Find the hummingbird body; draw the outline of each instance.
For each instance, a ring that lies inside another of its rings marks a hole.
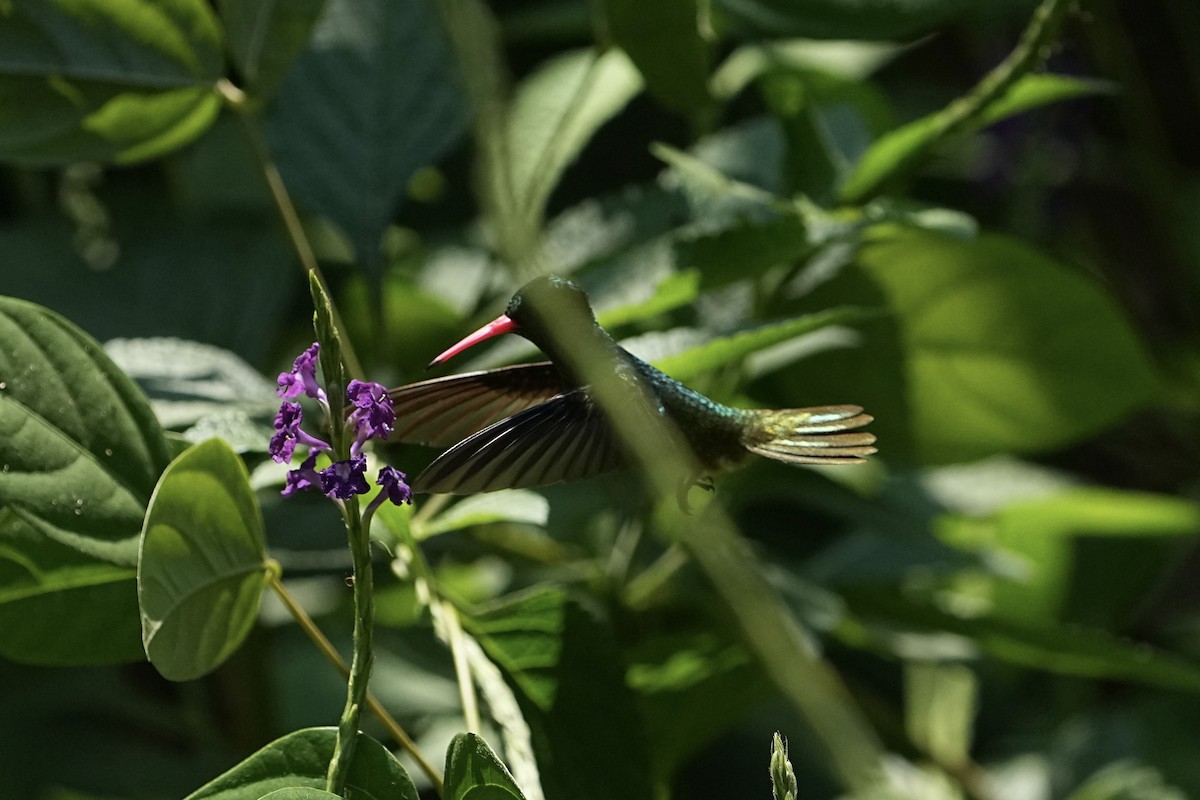
[[[594,396],[586,376],[608,376],[628,390],[620,395],[619,413],[642,414],[648,424],[675,424],[702,474],[681,477],[681,493],[702,477],[737,466],[751,453],[794,464],[856,463],[875,451],[873,435],[857,430],[872,420],[860,407],[851,405],[779,410],[738,409],[723,405],[687,387],[622,348],[597,323],[583,291],[566,279],[549,276],[533,280],[515,294],[503,315],[434,358],[431,367],[488,338],[508,332],[518,333],[539,347],[550,361],[447,377],[409,385],[390,391],[396,412],[395,439],[449,447],[411,484],[416,492],[463,494],[507,488],[533,487],[600,474],[627,465],[632,460]]]

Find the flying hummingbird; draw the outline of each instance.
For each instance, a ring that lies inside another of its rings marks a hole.
[[[638,382],[646,391],[629,394],[650,400],[650,404],[631,402],[621,413],[644,412],[675,423],[702,473],[680,478],[681,506],[687,489],[702,477],[738,465],[750,452],[790,464],[843,464],[860,462],[875,451],[873,434],[858,430],[873,419],[858,406],[841,405],[779,410],[743,409],[722,405],[689,388],[623,349],[597,324],[586,294],[575,283],[555,275],[533,279],[512,297],[504,314],[438,355],[429,366],[436,366],[480,342],[505,333],[514,332],[536,345],[550,360],[422,381],[390,390],[397,421],[390,440],[448,447],[411,484],[416,492],[466,494],[510,488],[528,488],[591,477],[629,465],[633,461],[582,373],[597,375],[594,369],[610,370],[621,381]],[[605,363],[581,370],[573,359],[582,351]]]

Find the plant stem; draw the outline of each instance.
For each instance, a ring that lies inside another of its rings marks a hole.
[[[290,241],[304,271],[317,277],[328,296],[329,288],[323,277],[311,245],[304,231],[300,218],[264,139],[258,118],[243,92],[225,78],[217,82],[217,89],[223,96],[227,105],[238,113],[252,149],[260,164],[266,184],[286,229]],[[353,375],[364,375],[361,365],[349,343],[343,341],[342,350],[347,369]],[[335,321],[339,329],[345,329],[336,308],[333,309]]]
[[[1074,4],[1074,0],[1044,0],[1035,11],[1012,52],[999,64],[990,71],[968,92],[950,103],[933,117],[934,134],[924,141],[921,146],[907,151],[888,172],[869,184],[860,186],[843,196],[840,201],[847,204],[863,204],[877,195],[888,180],[906,169],[940,143],[960,132],[973,122],[995,101],[1004,95],[1021,77],[1037,68],[1046,58],[1046,50],[1056,35],[1067,12]]]
[[[311,618],[296,601],[276,574],[271,577],[271,587],[301,628],[323,654],[338,670],[345,677],[349,677],[350,669],[332,644]],[[382,705],[375,697],[368,692],[366,700],[368,708],[393,738],[412,758],[430,780],[439,796],[443,794],[443,778],[418,748],[416,744],[399,723]]]
[[[327,779],[327,791],[339,795],[343,794],[358,734],[361,711],[366,702],[367,687],[373,663],[373,634],[374,612],[373,577],[369,537],[363,525],[357,502],[352,501],[344,505],[344,515],[353,560],[353,591],[355,614],[353,637],[353,650],[348,679],[347,699],[339,722],[334,752]]]

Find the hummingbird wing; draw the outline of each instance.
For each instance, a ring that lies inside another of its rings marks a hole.
[[[411,483],[415,492],[467,494],[510,488],[529,488],[594,476],[623,466],[628,462],[611,428],[585,389],[573,389],[493,424],[456,444],[436,459]]]
[[[568,389],[556,368],[549,362],[538,362],[426,380],[389,390],[396,418],[390,441],[447,447],[490,425],[543,402]]]

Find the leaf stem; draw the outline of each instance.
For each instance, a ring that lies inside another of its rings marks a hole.
[[[872,182],[856,187],[840,199],[847,204],[863,204],[878,195],[888,180],[908,168],[935,146],[963,130],[984,112],[988,106],[1005,94],[1016,81],[1039,66],[1046,59],[1048,47],[1055,37],[1067,12],[1074,4],[1074,0],[1044,0],[1035,11],[1013,50],[1004,60],[990,71],[968,92],[950,103],[933,117],[931,122],[935,132],[919,146],[904,153],[887,173],[882,174]]]
[[[349,676],[350,668],[328,639],[282,583],[276,570],[271,577],[270,586],[300,627],[328,660],[345,677]],[[393,738],[412,758],[430,780],[439,796],[443,795],[443,780],[441,775],[418,748],[416,744],[399,723],[369,691],[366,699],[367,707]]]
[[[304,271],[316,277],[327,295],[330,291],[319,266],[298,214],[263,136],[258,117],[243,91],[223,77],[217,83],[217,90],[224,98],[228,106],[238,113],[249,142],[263,172],[263,176],[294,250]],[[343,342],[343,358],[351,375],[364,375],[361,365],[349,343]],[[333,313],[338,328],[344,330],[340,315],[335,308]]]

